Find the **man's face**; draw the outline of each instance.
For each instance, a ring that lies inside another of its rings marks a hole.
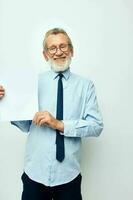
[[[43,52],[44,54],[45,59],[50,62],[51,67],[54,71],[58,72],[60,71],[64,71],[68,68],[70,64],[71,58],[73,55],[72,49],[71,48],[68,42],[68,40],[66,36],[64,34],[60,33],[55,35],[53,34],[48,36],[46,43],[47,45],[47,51]]]

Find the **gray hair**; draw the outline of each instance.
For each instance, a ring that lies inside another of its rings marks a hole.
[[[49,35],[56,35],[61,33],[65,35],[68,40],[68,42],[73,53],[73,46],[72,42],[70,38],[64,29],[60,28],[52,28],[54,29],[50,29],[50,30],[46,32],[43,42],[43,51],[46,51],[47,49],[47,43],[46,42]]]

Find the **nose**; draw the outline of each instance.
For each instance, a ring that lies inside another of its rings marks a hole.
[[[56,55],[62,55],[64,53],[59,49],[61,48],[57,48]]]

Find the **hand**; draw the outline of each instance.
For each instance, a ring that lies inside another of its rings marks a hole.
[[[0,99],[2,99],[4,97],[5,93],[5,88],[4,90],[3,86],[0,85]]]
[[[64,132],[64,123],[61,121],[54,118],[48,111],[43,111],[45,112],[37,112],[34,117],[32,121],[33,123],[39,126],[45,125],[53,129],[56,129],[62,132]]]

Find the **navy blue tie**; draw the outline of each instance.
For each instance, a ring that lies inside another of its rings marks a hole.
[[[63,87],[62,80],[63,74],[59,73],[58,87],[57,92],[57,106],[56,115],[56,119],[61,120],[63,120]],[[61,135],[59,131],[60,130],[56,130],[56,159],[61,162],[62,162],[65,156],[64,143],[64,135]]]

